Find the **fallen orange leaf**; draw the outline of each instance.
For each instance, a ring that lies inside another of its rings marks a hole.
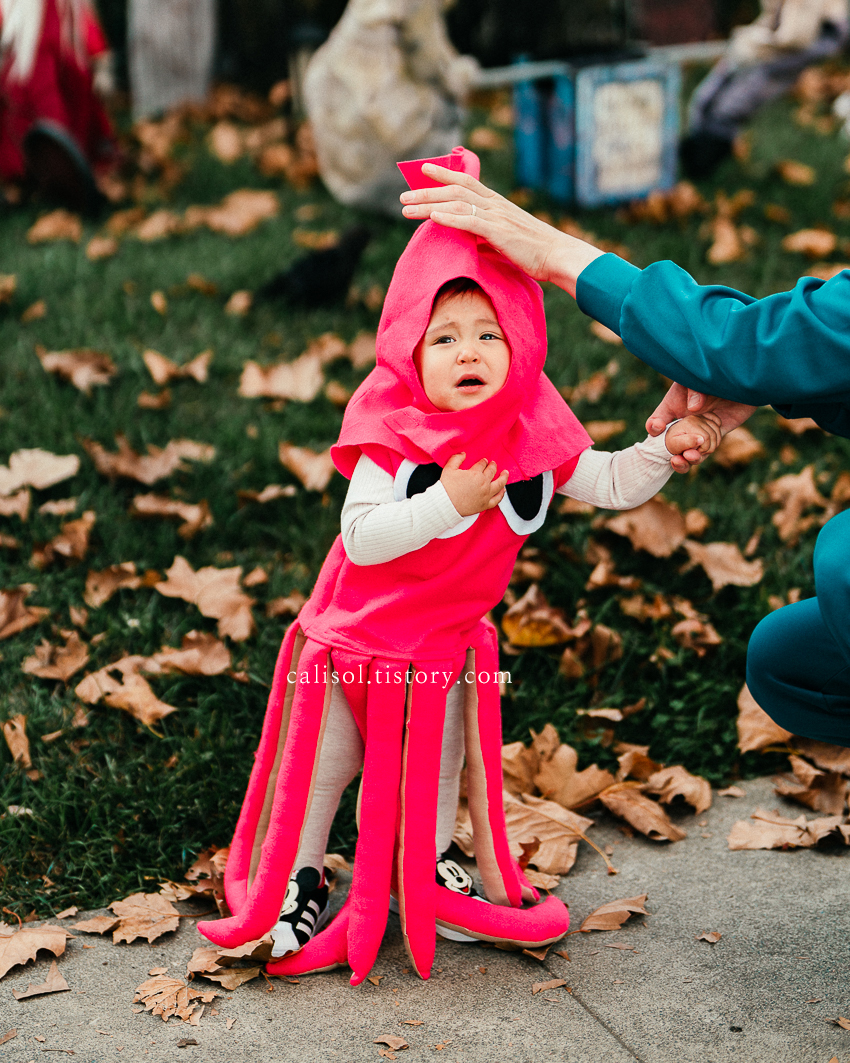
[[[217,619],[219,635],[231,637],[235,641],[244,641],[254,633],[254,623],[251,610],[254,601],[240,589],[239,583],[242,572],[241,566],[225,569],[207,567],[194,571],[185,559],[178,555],[166,573],[167,579],[156,584],[156,590],[165,596],[180,598],[196,605],[202,615]]]
[[[537,647],[555,645],[568,641],[575,636],[575,632],[566,621],[562,610],[552,607],[548,602],[537,584],[532,584],[523,596],[514,603],[503,615],[501,623],[502,629],[513,645],[524,647]]]
[[[847,804],[848,780],[837,772],[820,770],[798,756],[792,754],[789,758],[793,774],[781,776],[774,780],[776,793],[793,799],[816,811],[834,815],[842,814]]]
[[[82,225],[80,217],[63,209],[57,209],[39,218],[30,228],[27,233],[27,241],[32,244],[64,240],[78,243],[82,236]]]
[[[824,258],[832,254],[837,245],[837,237],[834,233],[821,229],[803,229],[784,237],[781,243],[783,250],[790,252],[802,253],[813,259]]]
[[[190,440],[172,440],[163,449],[148,443],[146,455],[140,455],[132,449],[124,435],[117,435],[118,453],[107,452],[102,445],[92,440],[82,440],[83,445],[91,457],[98,472],[109,477],[120,476],[137,480],[149,486],[179,470],[186,469],[185,461],[209,462],[214,459],[216,452],[215,447]]]
[[[38,996],[71,990],[68,983],[59,971],[55,960],[52,960],[47,978],[44,983],[37,985],[29,984],[26,991],[12,990],[13,997],[18,1001]]]
[[[79,471],[80,459],[76,454],[58,455],[37,448],[20,450],[11,454],[8,466],[0,466],[0,496],[6,496],[28,485],[38,489],[45,489],[73,476]]]
[[[166,1021],[175,1016],[190,1025],[196,1025],[205,1008],[199,1005],[199,1001],[209,1003],[219,995],[216,991],[207,991],[193,988],[180,980],[160,975],[147,980],[137,987],[135,991],[134,1001],[143,1003],[146,1010]],[[198,1043],[193,1040],[187,1043]]]
[[[75,937],[63,928],[50,925],[46,925],[37,928],[23,927],[17,930],[0,927],[0,979],[15,965],[22,965],[37,958],[38,951],[42,949],[52,952],[54,956],[60,956],[64,953],[67,939]]]
[[[666,804],[671,803],[677,795],[683,797],[694,809],[697,814],[704,812],[711,806],[712,800],[711,786],[704,778],[690,774],[684,767],[679,765],[657,770],[646,781],[646,792],[658,795],[659,801]]]
[[[776,164],[777,171],[782,180],[789,184],[799,186],[806,186],[813,185],[818,177],[814,168],[806,164],[793,160],[782,160]]]
[[[321,360],[316,356],[306,352],[292,362],[263,367],[252,361],[245,363],[239,385],[239,395],[248,398],[266,397],[290,399],[302,402],[312,402],[323,388],[324,382]]]
[[[209,365],[213,355],[212,349],[205,350],[187,363],[181,366],[152,349],[148,349],[143,354],[143,360],[155,383],[161,387],[167,384],[173,379],[191,378],[202,384],[207,381]]]
[[[685,541],[686,533],[684,517],[676,504],[667,502],[659,495],[640,506],[602,521],[602,526],[615,533],[627,537],[635,549],[643,549],[657,557],[669,557]]]
[[[719,446],[713,455],[713,459],[722,466],[728,468],[735,466],[748,464],[758,457],[763,457],[765,452],[762,445],[750,431],[743,427],[738,427],[723,437]]]
[[[177,530],[179,535],[185,539],[190,539],[201,530],[213,525],[213,518],[206,500],[196,504],[184,502],[155,494],[146,494],[134,496],[129,510],[130,516],[147,518],[160,517],[174,517],[183,522]]]
[[[57,374],[70,382],[79,390],[90,396],[92,386],[104,386],[109,384],[117,371],[117,367],[110,356],[103,352],[85,349],[49,352],[41,345],[37,345],[35,351],[45,371]]]
[[[65,645],[53,645],[45,639],[35,649],[34,655],[26,658],[21,667],[24,672],[42,678],[58,680],[66,682],[89,661],[89,656],[86,644],[82,642],[76,631],[62,632],[66,639]]]
[[[142,577],[136,574],[136,567],[134,562],[124,562],[100,571],[90,570],[87,576],[84,594],[84,601],[92,608],[98,608],[107,602],[121,588],[136,589],[142,585]]]
[[[580,931],[587,932],[593,930],[608,931],[618,929],[634,914],[649,915],[644,906],[648,896],[644,894],[633,898],[621,899],[606,903],[593,911],[586,917],[579,928]]]
[[[316,491],[324,491],[336,470],[330,454],[330,448],[320,453],[315,452],[307,448],[295,446],[282,440],[278,448],[279,461],[298,478],[307,490]]]
[[[689,556],[690,562],[683,571],[695,565],[701,565],[711,582],[715,592],[728,585],[741,586],[752,586],[760,582],[764,574],[763,562],[759,559],[752,561],[746,561],[736,544],[718,542],[703,544],[686,539],[682,544]]]
[[[640,791],[641,784],[624,781],[613,784],[599,794],[599,799],[610,811],[624,819],[632,826],[654,841],[678,841],[687,837],[686,832],[674,825],[661,807]]]
[[[757,808],[749,818],[755,822],[739,821],[734,824],[727,841],[729,850],[783,849],[814,846],[821,840],[831,834],[839,834],[847,845],[848,839],[840,815],[828,816],[807,821],[804,815],[791,819]]]
[[[0,591],[0,639],[7,638],[25,629],[38,623],[50,614],[50,610],[44,607],[28,606],[24,604],[25,600],[36,588],[31,584],[23,584],[17,588]]]
[[[119,249],[118,241],[112,236],[94,236],[89,241],[86,248],[86,256],[91,261],[98,261],[115,255]]]

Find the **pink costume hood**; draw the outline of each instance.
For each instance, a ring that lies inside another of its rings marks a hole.
[[[478,237],[428,221],[419,226],[398,262],[385,300],[377,337],[377,365],[354,394],[347,407],[338,444],[332,448],[332,458],[341,473],[350,479],[360,454],[365,453],[392,474],[399,460],[386,452],[420,463],[436,462],[443,467],[453,454],[466,451],[465,468],[482,457],[496,461],[499,469],[508,468],[511,483],[554,469],[580,454],[592,441],[543,371],[546,354],[546,328],[541,287]],[[475,280],[491,299],[513,353],[507,382],[496,395],[469,410],[440,412],[426,397],[412,355],[427,327],[437,291],[445,283],[460,276]],[[434,185],[420,173],[423,162],[430,161],[478,176],[480,163],[473,152],[458,146],[451,156],[398,164],[411,188]]]

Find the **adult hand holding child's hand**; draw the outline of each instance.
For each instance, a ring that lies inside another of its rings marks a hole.
[[[720,416],[716,413],[708,412],[702,415],[693,415],[687,416],[670,426],[665,435],[665,445],[670,453],[679,457],[679,461],[687,461],[687,467],[698,464],[707,456],[716,450],[720,443],[723,435],[723,424]],[[670,463],[680,472],[679,464],[674,460]]]
[[[457,512],[464,517],[491,509],[498,505],[504,495],[509,472],[504,471],[497,476],[497,467],[495,463],[482,458],[468,470],[460,468],[466,454],[462,452],[451,457],[445,465],[440,480]]]

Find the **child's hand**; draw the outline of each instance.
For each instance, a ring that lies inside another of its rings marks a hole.
[[[711,412],[700,415],[690,415],[678,421],[667,430],[665,437],[665,445],[671,454],[680,455],[691,465],[699,464],[706,456],[714,452],[720,443],[722,436],[720,416]]]
[[[497,476],[497,465],[482,459],[466,471],[460,467],[465,457],[465,453],[459,453],[452,456],[445,465],[440,479],[452,503],[459,514],[467,516],[491,509],[498,505],[504,494],[509,472],[504,471]]]

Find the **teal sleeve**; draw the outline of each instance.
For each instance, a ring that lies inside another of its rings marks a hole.
[[[589,264],[577,279],[577,301],[582,310],[619,333],[632,353],[666,376],[699,391],[751,405],[772,404],[797,416],[810,416],[836,434],[850,435],[850,271],[843,271],[827,282],[808,277],[800,279],[792,290],[759,299],[720,285],[698,285],[686,271],[667,260],[640,270],[609,253]]]

